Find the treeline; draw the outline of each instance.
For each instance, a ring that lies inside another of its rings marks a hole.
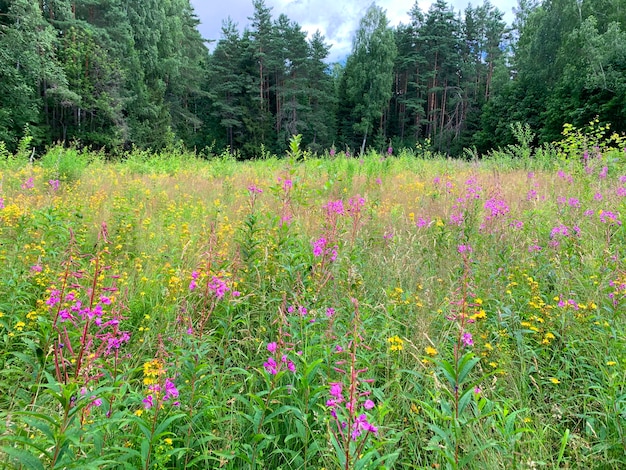
[[[424,13],[415,2],[409,24],[390,27],[384,11],[373,4],[362,19],[345,64],[326,64],[330,48],[319,33],[308,38],[299,25],[282,14],[275,19],[263,0],[253,0],[254,13],[243,32],[231,20],[225,20],[221,37],[210,54],[196,28],[199,23],[188,0],[0,0],[0,139],[12,149],[27,131],[40,146],[59,141],[115,150],[135,146],[155,149],[180,142],[189,147],[227,149],[249,158],[264,152],[283,152],[291,135],[302,134],[302,143],[311,150],[377,148],[412,146],[426,141],[437,150],[456,155],[469,146],[481,152],[513,142],[511,123],[528,123],[538,136],[538,143],[557,140],[565,122],[581,127],[596,117],[621,133],[626,127],[626,0],[520,0],[513,26],[504,23],[503,13],[488,2],[457,12],[443,0],[438,0]]]

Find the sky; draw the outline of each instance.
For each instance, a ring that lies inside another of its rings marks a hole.
[[[351,52],[353,36],[364,13],[372,2],[368,0],[265,0],[265,5],[271,8],[272,19],[276,20],[282,12],[291,20],[297,22],[310,37],[317,29],[325,38],[325,43],[332,46],[327,61],[332,62],[345,58]],[[240,32],[249,25],[249,18],[253,13],[252,0],[190,0],[201,23],[199,29],[205,39],[219,40],[221,36],[222,21],[229,17],[237,24]],[[379,0],[374,2],[384,9],[392,27],[400,23],[409,24],[409,12],[416,0]],[[504,19],[510,24],[514,18],[513,9],[517,4],[517,0],[490,0],[492,4],[505,14]],[[448,0],[448,4],[453,6],[456,12],[461,11],[470,3],[477,5],[482,4],[483,0]],[[427,12],[432,2],[431,0],[417,0],[422,12]]]

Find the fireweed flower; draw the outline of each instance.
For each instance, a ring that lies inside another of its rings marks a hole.
[[[24,189],[30,189],[34,188],[34,181],[32,177],[31,177],[22,183],[21,188]]]
[[[505,215],[509,213],[510,209],[508,205],[504,200],[496,198],[491,198],[486,201],[484,205],[485,209],[488,213],[485,219],[489,220]]]
[[[283,190],[286,192],[290,190],[293,186],[293,181],[290,179],[284,179],[283,182]],[[281,179],[279,177],[279,183]]]
[[[616,225],[621,226],[622,222],[617,218],[618,216],[614,213],[610,211],[601,211],[603,210],[599,211],[599,217],[601,222],[607,224],[612,225]]]
[[[573,179],[572,175],[568,174],[566,174],[563,170],[559,170],[557,173],[558,177],[565,180],[570,183],[574,182],[573,181]]]
[[[430,219],[426,219],[420,216],[417,220],[416,222],[416,226],[419,228],[421,228],[426,227],[430,225],[431,221]]]
[[[51,307],[55,305],[60,302],[60,291],[56,290],[51,290],[49,298],[45,301],[46,305],[51,306]]]
[[[150,409],[154,406],[154,402],[153,397],[152,395],[147,395],[142,401],[144,404],[145,409]]]
[[[274,375],[278,374],[278,365],[275,360],[272,356],[270,356],[267,361],[263,364],[263,366],[269,374]]]
[[[270,342],[272,343],[268,343],[267,348],[268,351],[273,354],[276,352],[277,348],[277,343],[275,342]]]
[[[52,189],[53,191],[57,191],[59,188],[59,184],[60,184],[59,180],[49,180],[48,183]]]
[[[191,274],[192,279],[189,285],[189,290],[192,291],[196,289],[197,287],[197,281],[199,274],[197,271],[193,271]]]
[[[214,294],[217,299],[223,298],[226,292],[230,290],[230,289],[224,281],[218,277],[214,276],[211,281],[208,285],[208,287]]]
[[[471,253],[472,251],[472,249],[470,245],[459,245],[457,249],[460,254],[467,253]]]
[[[550,237],[552,239],[556,238],[557,236],[561,236],[566,237],[570,236],[569,228],[562,224],[555,227],[551,230]]]
[[[343,397],[342,393],[343,385],[341,382],[333,382],[335,383],[330,383],[330,390],[329,392],[331,396],[332,396],[341,402],[343,401]]]
[[[351,436],[353,441],[356,441],[359,436],[361,436],[363,431],[370,432],[377,434],[377,427],[368,422],[366,414],[360,414],[356,419],[353,425]]]
[[[178,398],[179,394],[178,390],[171,379],[167,378],[165,381],[165,393],[163,399],[164,401],[168,401],[171,398]]]
[[[462,210],[461,212],[453,213],[450,216],[450,222],[453,224],[460,226],[463,224],[464,218],[464,213]]]
[[[344,213],[344,209],[343,202],[342,200],[339,200],[335,201],[330,201],[322,207],[324,208],[328,215],[332,214],[343,215]]]
[[[369,410],[373,409],[375,407],[375,403],[370,399],[368,399],[364,402],[363,407],[364,409]]]
[[[467,332],[466,332],[462,334],[461,340],[464,346],[469,347],[469,346],[473,346],[474,343],[473,340],[471,333]]]
[[[327,241],[326,238],[322,237],[314,242],[313,243],[313,253],[315,257],[320,257],[324,253],[324,249],[326,245]]]

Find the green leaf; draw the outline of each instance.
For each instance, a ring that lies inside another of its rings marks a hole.
[[[460,386],[471,371],[480,360],[480,358],[474,356],[473,352],[468,352],[462,356],[459,362],[458,372],[457,383]]]
[[[25,467],[29,470],[45,470],[43,465],[38,458],[28,451],[26,450],[3,446],[0,449],[5,453],[10,456],[15,460],[21,465]]]
[[[435,363],[439,368],[448,381],[451,388],[455,387],[457,383],[455,369],[453,365],[449,362],[443,359],[439,360],[436,360]]]
[[[179,413],[169,417],[159,424],[156,428],[153,436],[152,437],[153,440],[157,438],[162,435],[162,434],[173,422],[186,416],[184,413]]]

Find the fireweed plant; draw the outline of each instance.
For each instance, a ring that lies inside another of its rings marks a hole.
[[[626,182],[623,147],[582,143],[585,131],[569,131],[565,147],[524,148],[508,148],[472,161],[452,161],[419,147],[353,158],[340,151],[332,158],[316,158],[294,146],[288,159],[266,155],[263,160],[239,162],[227,152],[203,159],[176,147],[155,153],[135,149],[118,162],[87,150],[55,148],[32,163],[27,141],[16,155],[0,156],[0,469],[129,469],[280,468],[284,469],[481,468],[623,468],[625,459],[626,357],[624,225]]]
[[[368,367],[362,367],[358,358],[360,350],[369,348],[363,339],[362,334],[358,300],[353,298],[352,302],[354,310],[351,322],[351,330],[348,336],[349,340],[345,348],[338,344],[334,352],[337,358],[334,362],[333,370],[338,376],[337,380],[329,383],[329,395],[326,403],[331,419],[329,424],[331,441],[336,453],[338,467],[345,470],[363,468],[371,464],[371,460],[378,455],[376,447],[368,443],[369,438],[375,439],[380,431],[374,423],[372,415],[376,404],[372,397],[369,386],[375,379],[362,377],[368,372]],[[384,458],[379,458],[375,465],[393,464],[397,456],[392,454]]]

